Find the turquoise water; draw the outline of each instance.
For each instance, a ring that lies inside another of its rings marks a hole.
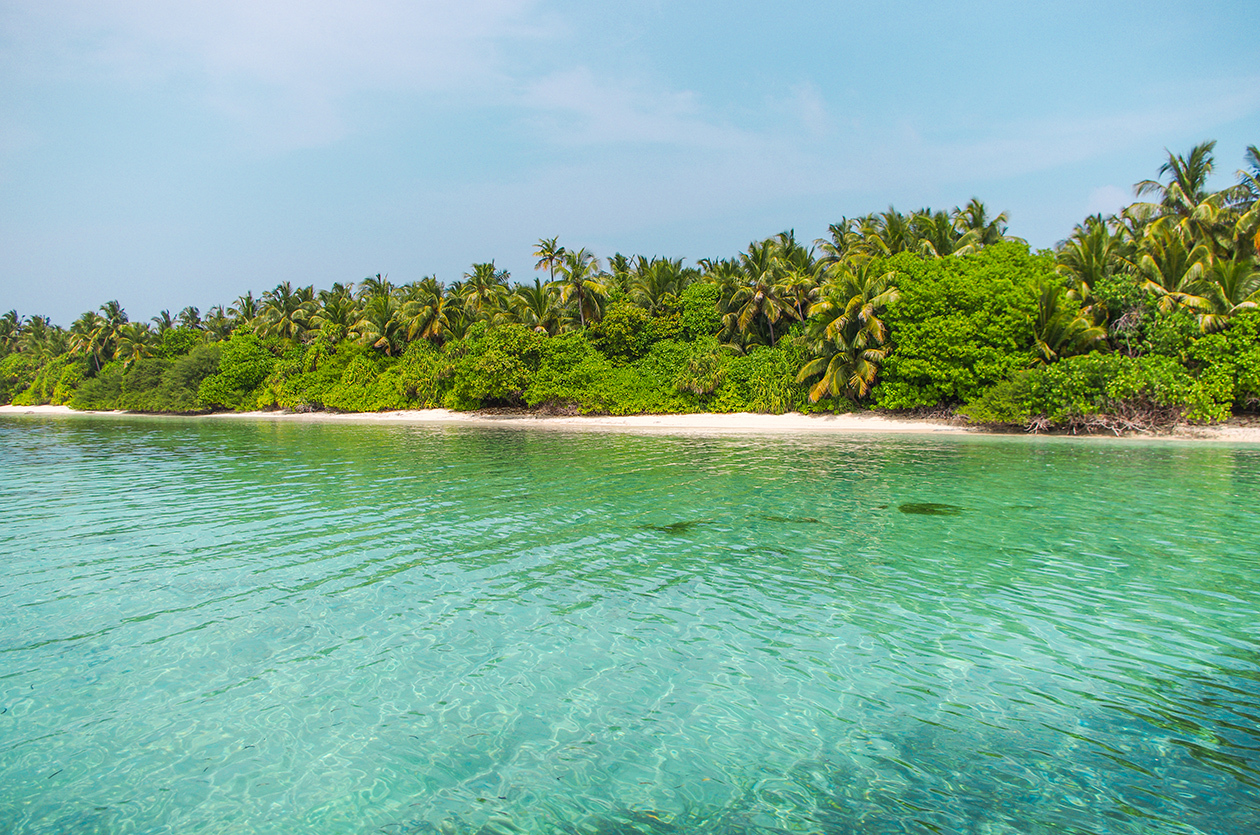
[[[683,437],[497,429],[163,420],[7,418],[0,424],[0,833],[1256,833],[1260,823],[1260,447],[1022,438]]]

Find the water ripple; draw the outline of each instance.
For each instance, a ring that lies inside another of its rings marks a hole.
[[[1252,448],[1017,439],[704,438],[459,429],[104,419],[0,421],[0,556],[0,831],[19,833],[90,832],[940,832],[1249,833],[1259,829],[1260,763],[1260,560],[1248,538],[1259,522],[1260,454]],[[904,506],[956,508],[946,514],[900,512]]]

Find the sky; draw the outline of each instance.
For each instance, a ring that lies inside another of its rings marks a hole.
[[[537,240],[554,236],[570,248],[697,259],[732,256],[753,242],[791,228],[805,241],[826,236],[829,223],[876,210],[949,209],[977,196],[1036,248],[1052,247],[1089,213],[1116,211],[1168,156],[1217,139],[1215,188],[1231,183],[1247,145],[1260,144],[1260,68],[1255,49],[1260,2],[1176,2],[820,2],[533,0],[295,0],[0,0],[0,309],[47,315],[62,325],[114,298],[137,320],[190,305],[205,309],[288,282],[320,288],[381,273],[397,284],[431,275],[452,283],[477,262],[494,261],[519,281],[533,281]]]

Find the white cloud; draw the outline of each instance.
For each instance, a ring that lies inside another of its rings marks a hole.
[[[345,134],[344,107],[358,93],[380,91],[451,95],[493,91],[505,83],[504,48],[515,41],[542,38],[546,29],[535,0],[365,0],[353,4],[331,0],[283,0],[266,3],[255,0],[184,0],[176,4],[160,0],[65,0],[0,11],[0,34],[11,71],[74,78],[108,78],[140,86],[166,82],[201,84],[207,101],[252,130],[274,130],[298,144],[321,144]]]
[[[580,66],[554,73],[525,85],[518,103],[532,113],[534,124],[549,140],[562,145],[632,144],[639,143],[718,149],[743,147],[757,140],[750,134],[733,127],[719,124],[705,114],[694,93],[655,88],[634,80],[616,81],[596,77],[587,67]]]

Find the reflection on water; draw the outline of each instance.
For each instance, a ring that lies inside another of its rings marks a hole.
[[[1260,830],[1260,557],[1255,546],[1260,450],[1241,447],[1006,438],[678,437],[457,428],[84,419],[0,421],[0,751],[0,831],[17,833],[700,832],[1252,833]]]

